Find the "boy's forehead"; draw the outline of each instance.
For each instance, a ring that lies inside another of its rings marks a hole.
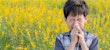
[[[71,18],[80,18],[84,17],[83,14],[79,14],[75,15],[70,15]]]
[[[70,12],[70,16],[75,17],[79,17],[84,15],[80,13],[76,13]]]

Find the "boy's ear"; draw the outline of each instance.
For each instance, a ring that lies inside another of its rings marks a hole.
[[[65,22],[66,22],[67,18],[64,17]]]
[[[85,22],[87,22],[88,18],[88,16],[85,17]]]

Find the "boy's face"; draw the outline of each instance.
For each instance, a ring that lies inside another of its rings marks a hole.
[[[65,17],[65,20],[70,30],[72,30],[74,25],[81,27],[79,28],[82,29],[83,29],[85,22],[87,22],[87,17],[83,17],[85,16],[83,14],[77,15],[75,16],[70,13],[67,18],[67,20]]]

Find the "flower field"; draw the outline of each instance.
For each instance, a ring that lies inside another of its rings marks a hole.
[[[0,0],[0,50],[53,50],[54,48],[55,39],[58,34],[69,31],[69,30],[64,20],[63,9],[64,4],[66,0]],[[84,0],[86,1],[88,6],[89,6],[90,11],[89,12],[88,18],[88,22],[86,23],[84,28],[85,30],[90,32],[98,36],[99,46],[99,50],[110,50],[110,4],[110,0]]]

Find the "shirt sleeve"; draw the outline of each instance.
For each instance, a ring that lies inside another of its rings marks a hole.
[[[64,50],[63,46],[61,42],[58,38],[56,38],[55,45],[55,46],[54,50]]]
[[[96,38],[98,37],[94,38],[90,47],[89,50],[98,50],[98,38]]]

